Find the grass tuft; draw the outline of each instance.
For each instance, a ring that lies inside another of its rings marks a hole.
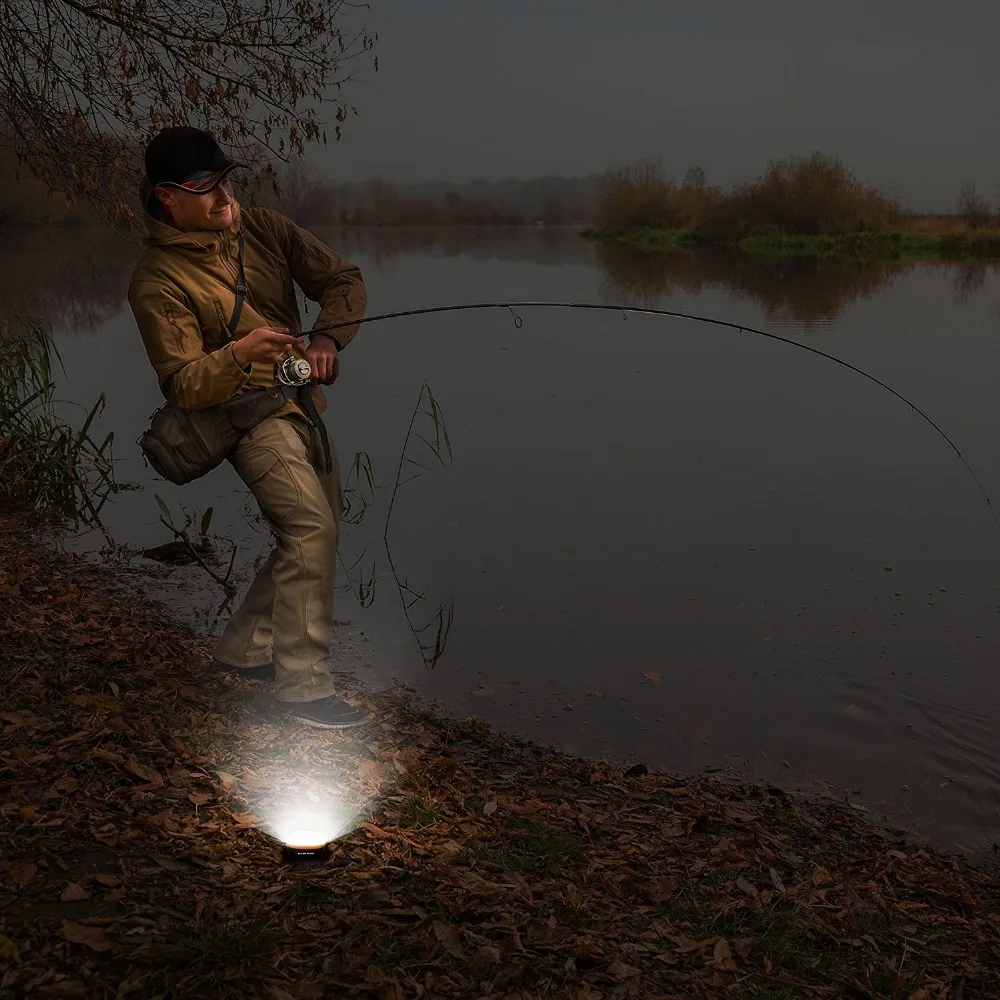
[[[112,432],[99,444],[90,436],[90,429],[106,403],[103,394],[86,416],[80,429],[74,429],[57,416],[54,406],[53,360],[60,360],[48,327],[40,321],[10,317],[0,320],[0,507],[23,514],[100,526],[99,511],[109,495],[130,487],[116,484],[111,453]]]
[[[237,974],[242,976],[248,969],[270,959],[284,939],[284,935],[274,929],[268,920],[259,919],[243,924],[207,919],[190,937],[177,941],[158,956],[162,963],[161,976],[171,998],[192,998],[213,996],[222,991],[222,983]]]
[[[515,816],[509,818],[499,836],[487,842],[465,845],[462,855],[470,861],[482,861],[500,866],[524,876],[551,876],[582,863],[586,857],[586,847],[580,839],[565,831],[536,818]]]

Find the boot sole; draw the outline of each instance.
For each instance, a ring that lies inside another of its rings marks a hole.
[[[297,723],[314,728],[328,730],[342,730],[359,727],[370,721],[370,716],[366,716],[354,721],[338,723],[329,723],[301,717],[288,712],[288,718]]]

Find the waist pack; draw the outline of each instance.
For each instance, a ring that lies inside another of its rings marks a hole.
[[[208,473],[221,464],[232,452],[242,435],[283,406],[287,400],[296,396],[298,387],[277,386],[269,389],[250,390],[214,406],[193,410],[167,405],[162,406],[152,414],[149,426],[138,439],[138,444],[150,466],[161,476],[176,485],[184,485]]]

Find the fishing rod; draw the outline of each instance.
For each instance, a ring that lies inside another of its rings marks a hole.
[[[974,480],[988,507],[999,532],[1000,519],[983,484],[960,450],[940,426],[924,411],[905,396],[873,375],[854,365],[819,349],[779,335],[739,323],[673,310],[608,304],[549,301],[509,301],[505,302],[487,302],[425,307],[380,314],[356,320],[343,321],[303,332],[302,336],[330,332],[346,327],[408,317],[449,312],[494,309],[506,309],[512,314],[516,328],[521,329],[522,320],[514,309],[547,308],[620,312],[625,320],[630,313],[680,319],[717,326],[755,335],[795,347],[831,361],[856,373],[873,382],[906,404],[935,430],[953,450]]]

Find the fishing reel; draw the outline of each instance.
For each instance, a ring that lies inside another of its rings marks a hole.
[[[308,360],[291,356],[279,359],[275,364],[275,379],[278,384],[289,386],[301,386],[308,383],[312,375],[312,369]]]

